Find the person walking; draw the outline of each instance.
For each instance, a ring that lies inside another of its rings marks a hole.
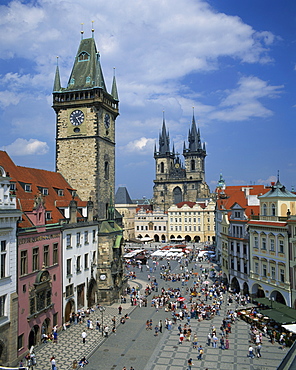
[[[229,347],[229,340],[227,337],[225,340],[225,349],[227,349],[228,351]]]
[[[184,334],[182,333],[180,333],[179,338],[179,344],[182,344],[184,339]]]
[[[122,311],[122,309],[121,304],[118,308],[118,315],[121,315]]]
[[[256,354],[259,359],[261,356],[261,346],[262,348],[261,343],[259,343],[256,347]]]
[[[192,359],[193,358],[189,358],[187,362],[188,364],[188,368],[186,369],[191,370],[192,368],[192,364],[193,366]]]
[[[198,354],[197,358],[198,360],[202,360],[203,352],[204,354],[203,349],[201,345],[198,347]]]
[[[248,351],[248,357],[253,358],[255,357],[254,350],[252,346],[253,345],[250,345]]]
[[[82,341],[84,345],[86,343],[86,339],[87,335],[85,331],[83,331],[82,334]]]
[[[158,336],[159,328],[157,324],[155,327],[155,332],[154,336]]]
[[[159,327],[159,332],[162,333],[162,326],[163,328],[162,320],[160,320],[158,325]]]
[[[55,370],[56,366],[56,361],[54,356],[52,356],[50,360],[51,364],[51,366],[52,370]]]

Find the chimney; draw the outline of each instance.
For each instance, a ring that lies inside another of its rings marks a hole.
[[[73,198],[70,202],[69,209],[70,207],[70,218],[69,223],[77,223],[77,203]]]
[[[87,203],[87,221],[89,222],[93,221],[93,209],[94,205],[93,200],[92,202],[90,197],[89,200]]]

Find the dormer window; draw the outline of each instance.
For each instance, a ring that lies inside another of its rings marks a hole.
[[[43,196],[44,195],[48,195],[48,188],[43,188],[42,191]]]
[[[31,192],[32,191],[31,186],[31,184],[25,184],[25,188],[24,186],[25,190],[25,192]]]
[[[90,55],[86,52],[81,52],[78,57],[78,61],[80,62],[84,61],[88,61],[90,59]]]
[[[64,193],[63,189],[58,189],[57,193],[59,197],[60,196],[64,196]]]
[[[70,83],[70,85],[74,85],[75,81],[75,79],[73,78],[71,78]]]
[[[46,220],[51,220],[52,218],[51,212],[50,211],[46,211],[45,216]]]
[[[91,81],[91,79],[88,75],[86,78],[86,83],[90,83]]]
[[[16,183],[10,183],[10,189],[11,191],[15,191],[16,189]]]

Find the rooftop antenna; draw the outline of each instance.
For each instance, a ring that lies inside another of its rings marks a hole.
[[[94,26],[93,25],[94,21],[92,21],[92,31],[91,29],[92,33],[92,38],[94,38]]]
[[[84,31],[83,28],[83,23],[81,23],[81,32],[80,30],[81,36],[81,41],[83,38]]]

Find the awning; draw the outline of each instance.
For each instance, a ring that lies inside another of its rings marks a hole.
[[[120,243],[122,238],[122,235],[117,235],[116,238],[115,243],[113,247],[114,248],[119,248],[120,247]]]
[[[287,325],[282,325],[282,327],[283,327],[287,330],[291,332],[296,333],[296,324],[291,324]]]
[[[265,309],[259,308],[260,312],[265,316],[267,316],[271,319],[279,323],[280,324],[289,324],[296,323],[296,310],[283,304],[276,301],[270,301],[269,299],[265,298],[257,298],[252,300],[266,306],[270,307],[268,308],[270,309]]]

